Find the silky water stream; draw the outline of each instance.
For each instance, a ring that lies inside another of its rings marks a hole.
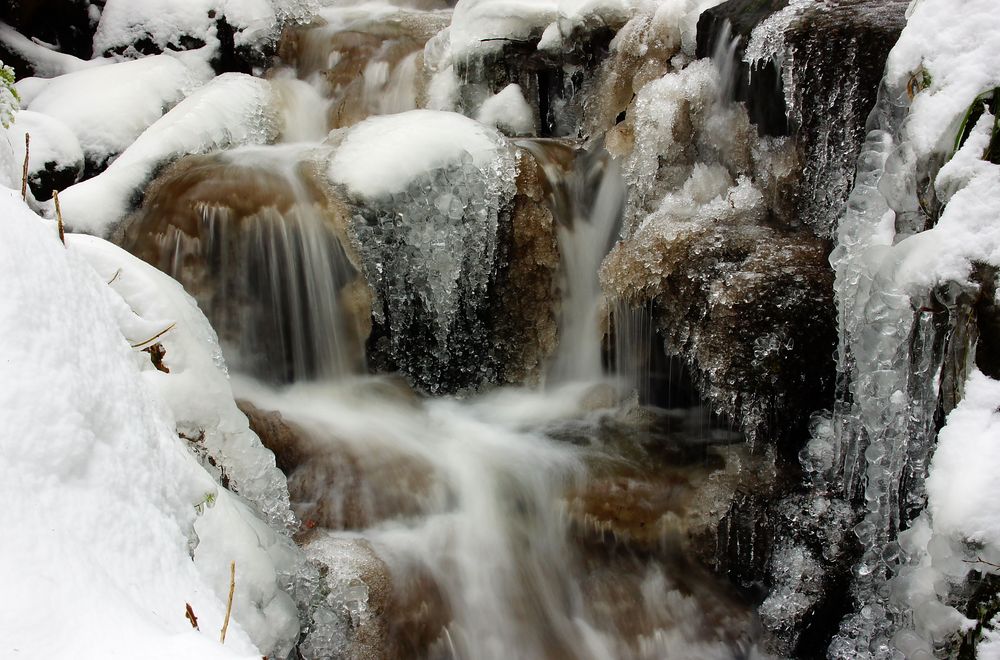
[[[417,38],[383,26],[375,37],[370,14],[341,12],[282,52],[289,65],[269,74],[285,105],[285,143],[186,158],[157,179],[125,239],[128,248],[176,277],[198,300],[219,334],[242,406],[287,477],[293,505],[302,525],[297,539],[323,580],[298,651],[302,658],[731,658],[755,656],[752,609],[698,561],[713,550],[715,508],[729,502],[724,483],[735,454],[710,448],[739,445],[739,435],[707,423],[694,396],[669,395],[649,407],[649,359],[635,357],[658,341],[642,311],[612,304],[616,341],[601,349],[610,322],[596,273],[620,230],[624,193],[621,173],[600,145],[548,140],[519,140],[520,159],[534,158],[542,172],[560,255],[559,343],[541,371],[543,385],[463,388],[459,395],[427,396],[398,375],[371,375],[366,361],[379,294],[366,281],[366,273],[393,267],[372,258],[357,230],[360,216],[342,196],[331,194],[321,169],[337,145],[321,140],[327,130],[353,124],[346,107],[381,114],[414,108],[413,60],[423,41],[440,28],[441,18],[430,11]],[[345,83],[328,71],[344,69]],[[422,194],[439,196],[432,184]]]

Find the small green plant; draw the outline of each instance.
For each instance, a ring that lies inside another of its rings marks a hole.
[[[211,491],[205,493],[204,498],[198,503],[194,505],[194,507],[198,515],[203,514],[206,508],[210,508],[214,506],[217,496],[215,492]]]
[[[983,159],[996,164],[1000,164],[1000,122],[1000,86],[980,94],[970,105],[965,114],[961,123],[955,140],[953,152],[957,152],[965,143],[976,124],[987,110],[994,116],[994,124],[991,139],[986,151],[983,155]]]
[[[0,123],[4,128],[8,128],[13,121],[14,114],[20,105],[20,97],[14,85],[15,79],[15,74],[13,68],[4,64],[0,60]]]

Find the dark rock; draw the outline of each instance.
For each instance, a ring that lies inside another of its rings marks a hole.
[[[596,25],[585,30],[579,29],[566,38],[565,46],[555,53],[538,50],[541,31],[521,40],[504,40],[501,48],[481,51],[478,56],[466,58],[455,63],[455,71],[461,83],[459,91],[459,110],[472,117],[481,103],[490,95],[495,94],[511,84],[518,84],[528,103],[536,112],[536,135],[540,137],[582,137],[583,105],[589,87],[598,69],[598,64],[608,58],[611,40],[620,26]]]
[[[655,321],[665,339],[667,353],[683,355],[706,399],[719,411],[742,426],[751,441],[779,447],[779,454],[794,464],[801,439],[806,437],[810,415],[832,401],[836,331],[832,273],[827,262],[828,246],[808,232],[783,230],[750,224],[732,226],[721,224],[697,224],[675,231],[669,239],[659,235],[618,244],[604,265],[607,275],[629,284],[617,293],[627,300],[653,299]],[[634,275],[652,271],[662,275],[636,279]]]
[[[45,201],[51,199],[53,190],[61,191],[80,181],[82,174],[82,169],[79,164],[75,165],[65,165],[61,167],[55,162],[46,162],[43,169],[37,170],[29,175],[28,183],[35,198],[40,201]]]
[[[866,132],[866,121],[875,104],[886,59],[905,23],[906,0],[840,0],[804,6],[790,18],[782,36],[783,70],[778,72],[773,61],[762,62],[753,70],[743,59],[752,31],[763,21],[787,5],[787,0],[730,0],[701,14],[698,26],[698,55],[705,58],[720,52],[720,43],[729,34],[724,27],[731,26],[732,35],[741,38],[736,50],[736,99],[746,104],[751,120],[763,135],[794,135],[802,163],[808,164],[794,193],[794,205],[799,221],[810,226],[820,237],[829,237],[853,186],[855,166]]]

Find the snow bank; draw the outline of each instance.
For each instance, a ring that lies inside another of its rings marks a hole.
[[[148,129],[101,175],[72,187],[59,195],[66,224],[75,231],[105,235],[129,212],[137,194],[158,168],[185,154],[200,153],[246,144],[260,144],[272,140],[277,132],[276,120],[271,116],[271,91],[268,81],[241,74],[229,73],[217,77],[185,99]]]
[[[499,152],[507,148],[504,138],[494,130],[460,114],[428,110],[416,110],[394,115],[372,117],[348,129],[328,168],[329,179],[345,186],[352,194],[367,198],[378,198],[404,191],[414,179],[433,170],[468,159],[474,167],[485,168],[497,158]]]
[[[143,380],[139,365],[147,356],[131,349],[119,330],[117,306],[107,286],[73,250],[62,247],[53,228],[29,212],[12,190],[0,190],[0,275],[5,283],[5,294],[0,300],[0,407],[6,414],[0,437],[0,494],[6,503],[0,515],[5,537],[0,575],[6,596],[0,604],[0,655],[30,658],[66,657],[223,658],[261,656],[237,622],[231,625],[225,647],[217,642],[225,607],[189,557],[198,501],[216,485],[177,441],[169,410]],[[183,615],[188,602],[199,618],[203,632],[194,631]]]
[[[176,58],[162,55],[67,73],[50,81],[27,103],[27,109],[51,116],[67,125],[76,136],[88,159],[95,164],[101,164],[125,150],[147,128],[159,119],[167,109],[179,102],[189,91],[207,80],[206,72],[190,68]]]

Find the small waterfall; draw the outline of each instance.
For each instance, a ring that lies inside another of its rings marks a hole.
[[[602,374],[600,345],[603,329],[600,316],[604,298],[598,275],[601,263],[619,235],[624,209],[624,185],[619,167],[598,142],[578,151],[565,142],[549,140],[524,140],[518,142],[539,161],[548,180],[550,205],[557,224],[557,236],[564,269],[559,346],[549,369],[548,380],[553,383],[598,380]]]
[[[362,345],[368,313],[367,289],[344,250],[335,214],[306,174],[308,158],[300,147],[243,148],[210,157],[195,157],[179,162],[149,193],[143,208],[131,224],[125,241],[127,248],[178,279],[198,300],[222,340],[231,366],[271,381],[283,382],[307,378],[331,378],[358,371],[363,365]]]

